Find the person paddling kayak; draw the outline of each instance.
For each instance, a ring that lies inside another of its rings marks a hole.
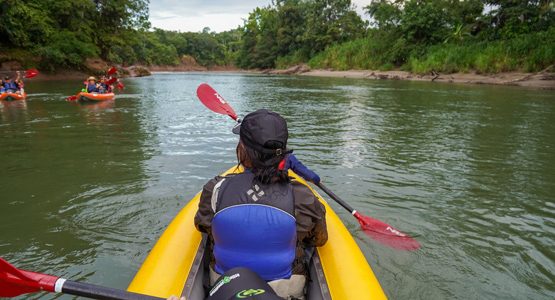
[[[90,76],[87,80],[85,88],[87,93],[97,93],[99,92],[99,88],[97,82],[96,84],[96,79],[94,76]]]
[[[324,245],[327,240],[327,233],[324,207],[307,187],[296,181],[291,181],[287,174],[287,167],[298,167],[302,165],[292,156],[287,148],[288,131],[286,121],[277,113],[262,109],[249,114],[242,121],[233,131],[240,136],[236,151],[239,164],[245,168],[245,173],[214,178],[204,186],[195,218],[195,225],[198,230],[207,234],[210,242],[208,246],[212,255],[211,264],[211,285],[222,274],[236,267],[245,267],[255,272],[271,286],[280,297],[302,299],[306,280],[305,249]],[[312,178],[319,181],[317,176]]]
[[[20,93],[19,88],[15,81],[9,76],[6,76],[4,79],[4,84],[3,82],[4,89],[6,92],[11,93]],[[17,73],[17,78],[15,79],[19,79],[19,73]]]

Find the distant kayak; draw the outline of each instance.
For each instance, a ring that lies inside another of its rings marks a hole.
[[[77,95],[77,99],[81,101],[101,101],[112,100],[116,97],[114,93],[106,93],[102,94],[98,93],[90,93],[82,92],[78,94]]]
[[[6,92],[0,94],[0,100],[12,101],[15,100],[25,100],[25,99],[27,95],[26,93],[21,94],[15,93],[10,93]]]

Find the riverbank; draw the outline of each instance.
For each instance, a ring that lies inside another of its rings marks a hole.
[[[555,90],[555,67],[551,66],[537,73],[508,72],[492,74],[462,73],[443,74],[437,73],[422,75],[404,71],[385,71],[363,70],[350,70],[346,71],[324,70],[318,69],[312,70],[306,66],[301,65],[282,70],[269,70],[261,72],[266,74],[291,75],[322,77],[349,78],[371,79],[378,80],[397,80],[426,81],[448,83],[479,84],[498,85],[517,86],[541,89]]]
[[[471,73],[435,74],[423,75],[419,75],[403,71],[363,71],[359,70],[341,71],[317,70],[312,70],[298,75],[304,76],[327,77],[358,78],[384,80],[398,80],[427,81],[449,83],[501,85],[518,86],[542,89],[555,90],[555,73],[543,72],[545,73],[527,73],[511,72],[487,75]]]
[[[132,77],[147,76],[151,73],[192,72],[221,73],[242,73],[276,75],[287,75],[342,78],[351,78],[381,80],[397,80],[426,81],[444,83],[475,84],[518,86],[532,88],[550,90],[555,90],[555,67],[553,66],[536,73],[514,72],[508,72],[493,74],[463,73],[442,74],[438,73],[422,75],[404,71],[396,71],[354,70],[342,71],[317,69],[311,70],[307,65],[299,65],[287,69],[277,70],[245,70],[230,66],[220,66],[208,68],[202,67],[180,66],[152,66],[148,67],[140,66],[134,66],[122,69],[125,77]],[[39,74],[35,79],[44,80],[62,80],[81,79],[90,75],[86,73],[77,71],[67,71],[67,72],[51,74]],[[143,69],[150,73],[147,75],[137,75],[135,71],[136,68]]]
[[[152,72],[248,72],[238,68],[234,66],[217,66],[205,67],[197,64],[193,65],[183,64],[178,65],[167,65],[151,66],[147,68]]]

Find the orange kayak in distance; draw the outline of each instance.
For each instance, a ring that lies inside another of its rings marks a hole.
[[[12,101],[15,100],[25,100],[25,99],[27,95],[26,93],[21,94],[15,93],[9,93],[5,92],[0,94],[0,100]]]
[[[80,92],[77,96],[78,100],[83,101],[101,101],[112,100],[116,97],[114,93],[106,93],[102,94],[98,93],[92,93]]]

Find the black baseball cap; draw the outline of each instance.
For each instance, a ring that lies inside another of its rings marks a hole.
[[[287,152],[286,149],[288,137],[288,132],[286,120],[277,113],[264,109],[260,109],[245,116],[242,121],[233,128],[232,132],[240,135],[240,139],[246,146],[263,153],[270,154],[274,153],[279,156]]]

